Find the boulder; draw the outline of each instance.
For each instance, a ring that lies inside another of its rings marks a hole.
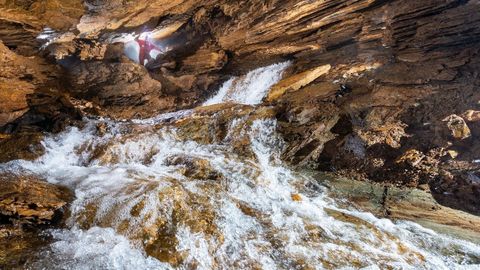
[[[172,99],[168,99],[162,98],[162,86],[160,82],[151,78],[148,72],[144,67],[132,62],[116,62],[106,63],[102,61],[92,61],[81,63],[69,68],[69,79],[73,86],[71,92],[75,97],[91,101],[96,105],[100,106],[108,115],[117,118],[130,118],[151,116],[161,111],[170,110],[175,106]]]

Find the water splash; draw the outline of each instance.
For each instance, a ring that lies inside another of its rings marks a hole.
[[[34,262],[30,265],[30,269],[44,269],[45,265],[48,265],[48,269],[75,269],[79,270],[98,269],[128,269],[163,270],[172,269],[172,267],[153,258],[147,256],[141,251],[134,248],[126,238],[120,235],[116,234],[114,230],[110,228],[104,228],[94,227],[85,231],[76,229],[68,230],[56,230],[51,233],[55,241],[50,247],[50,249],[42,254],[43,260]],[[57,259],[59,255],[69,257],[61,260]]]
[[[35,162],[18,161],[5,165],[3,169],[28,171],[46,177],[49,181],[66,185],[75,190],[76,198],[71,207],[72,215],[68,221],[71,230],[53,231],[55,242],[41,261],[34,262],[33,266],[52,268],[160,269],[175,268],[218,269],[246,268],[279,269],[363,267],[407,269],[411,268],[440,269],[458,268],[463,264],[478,264],[480,260],[480,247],[474,244],[448,238],[409,222],[394,223],[385,219],[377,219],[371,214],[340,208],[325,193],[322,188],[311,189],[312,180],[287,168],[280,159],[284,143],[276,131],[276,121],[268,119],[251,121],[237,117],[229,129],[241,131],[213,144],[203,144],[180,138],[175,127],[167,125],[156,127],[139,124],[92,121],[82,130],[72,128],[45,141],[46,154]],[[170,163],[171,158],[180,156],[196,160],[206,160],[214,170],[222,175],[221,179],[201,179],[185,176],[185,165]],[[243,137],[248,138],[253,156],[245,157],[231,149],[231,138]],[[103,135],[98,134],[96,127],[99,123],[107,124],[109,132]],[[148,257],[147,253],[159,259]]]
[[[47,153],[35,161],[20,160],[0,165],[0,171],[37,174],[54,183],[59,183],[75,190],[75,199],[71,205],[71,215],[67,222],[68,229],[51,231],[55,242],[41,251],[44,256],[28,266],[35,269],[317,269],[385,269],[478,269],[480,265],[480,246],[475,244],[441,235],[410,222],[396,222],[376,218],[372,214],[339,207],[336,203],[315,180],[291,170],[280,159],[285,143],[277,132],[276,120],[263,117],[233,117],[223,124],[226,128],[214,125],[208,131],[214,134],[227,133],[223,137],[207,142],[191,138],[205,135],[186,128],[190,137],[182,135],[182,125],[175,124],[191,121],[194,125],[198,119],[192,110],[156,116],[152,119],[116,122],[107,119],[89,120],[82,129],[72,127],[57,135],[49,135],[43,143]],[[233,100],[240,103],[254,104],[260,102],[271,84],[278,80],[288,64],[284,63],[256,70],[240,79],[234,79],[223,88],[212,103]]]
[[[216,95],[207,100],[203,105],[210,105],[228,102],[251,105],[255,105],[261,103],[263,98],[265,97],[269,89],[281,79],[284,71],[291,63],[289,62],[284,62],[256,69],[250,72],[244,76],[231,78],[224,83],[218,91]]]

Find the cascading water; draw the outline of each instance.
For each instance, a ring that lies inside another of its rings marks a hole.
[[[367,269],[478,269],[480,262],[480,246],[441,235],[410,222],[393,223],[386,219],[377,219],[371,214],[338,207],[334,199],[328,197],[326,190],[308,177],[289,169],[280,159],[284,142],[276,132],[276,121],[264,115],[254,119],[239,115],[231,120],[224,136],[208,141],[196,140],[184,135],[180,124],[195,118],[194,110],[160,116],[146,121],[117,122],[106,120],[89,120],[83,129],[73,127],[58,135],[47,138],[44,143],[47,153],[36,161],[16,161],[1,166],[0,170],[16,173],[28,173],[40,175],[52,182],[68,186],[75,191],[75,199],[71,206],[71,214],[67,222],[68,229],[50,231],[55,241],[40,252],[44,255],[28,264],[33,269],[338,269],[362,268]],[[269,86],[279,79],[282,68],[268,68],[245,78],[241,85],[254,85],[267,76]],[[218,98],[214,103],[227,100],[256,104],[263,98],[264,90],[253,98],[247,98],[249,86],[242,90],[236,86],[235,95],[245,97],[232,99]],[[242,152],[237,149],[239,142],[246,146]]]
[[[226,102],[230,102],[242,104],[255,105],[260,103],[267,93],[270,88],[281,79],[283,72],[290,64],[290,62],[284,62],[256,69],[250,72],[244,76],[231,78],[224,83],[219,90],[216,95],[207,100],[203,105],[211,105]]]

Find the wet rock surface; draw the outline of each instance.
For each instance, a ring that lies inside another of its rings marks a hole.
[[[431,229],[457,237],[478,243],[480,217],[440,205],[433,197],[429,189],[425,190],[410,188],[399,188],[394,186],[369,183],[338,177],[331,175],[318,174],[316,178],[321,182],[328,186],[330,192],[341,198],[346,198],[356,207],[371,212],[380,217],[384,217],[396,220],[406,220],[413,221]]]
[[[192,158],[184,156],[171,156],[167,161],[167,165],[180,166],[182,174],[186,176],[186,177],[190,177],[195,179],[208,180],[221,180],[221,174],[213,169],[209,161],[204,159]]]
[[[3,138],[0,137],[0,163],[8,162],[14,160],[20,159],[29,160],[33,160],[39,157],[44,153],[44,149],[40,142],[43,140],[43,134],[39,133],[23,133],[21,134],[17,134],[13,136],[7,135]]]
[[[63,189],[35,178],[35,177],[8,175],[2,174],[0,178],[2,185],[2,189],[0,192],[0,210],[2,217],[5,222],[15,224],[17,223],[42,225],[47,224],[55,224],[62,218],[62,214],[66,209],[65,207],[71,199],[71,195],[67,189]]]
[[[6,269],[25,269],[25,264],[36,258],[36,254],[38,250],[51,243],[51,239],[47,235],[43,235],[36,231],[26,231],[2,225],[0,228],[0,266]]]
[[[412,186],[442,181],[441,173],[449,168],[439,169],[446,162],[459,160],[465,164],[479,158],[477,148],[467,146],[478,139],[478,75],[475,70],[479,69],[478,45],[480,34],[475,27],[480,21],[477,1],[424,1],[415,4],[398,1],[319,2],[291,1],[232,3],[225,1],[182,1],[168,2],[156,0],[132,3],[115,1],[87,2],[78,1],[2,2],[2,23],[9,26],[0,34],[3,45],[1,96],[4,103],[0,110],[0,124],[7,133],[28,129],[60,130],[67,124],[85,114],[103,115],[121,119],[153,116],[161,112],[190,108],[201,103],[230,75],[239,75],[260,66],[287,59],[294,61],[282,81],[273,87],[266,100],[276,108],[282,131],[290,144],[284,158],[293,164],[343,172],[351,175]],[[123,56],[122,33],[138,33],[149,29],[166,50],[143,67]],[[413,149],[428,157],[417,164],[395,162]],[[38,51],[40,40],[32,40],[42,32],[42,27],[50,27],[50,41],[42,52]],[[455,158],[444,156],[453,151],[458,153]],[[36,55],[28,59],[22,55]]]
[[[33,176],[20,176],[2,173],[0,176],[0,182],[1,186],[0,193],[0,266],[10,269],[21,269],[26,262],[34,258],[33,253],[49,243],[49,236],[41,234],[41,230],[61,225],[65,217],[67,210],[67,205],[72,199],[72,194],[68,189],[55,186]]]

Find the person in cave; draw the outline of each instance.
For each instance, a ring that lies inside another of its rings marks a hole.
[[[152,50],[157,50],[160,52],[164,51],[160,48],[160,47],[156,45],[151,41],[149,36],[146,34],[141,34],[136,40],[139,46],[139,62],[140,64],[145,66],[145,64],[150,62],[155,59],[152,58],[151,53]]]

